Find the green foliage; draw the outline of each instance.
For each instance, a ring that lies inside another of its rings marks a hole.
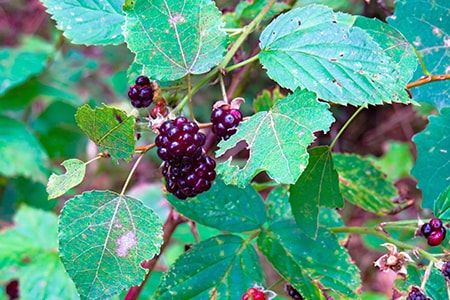
[[[49,199],[57,198],[65,193],[70,189],[75,186],[81,183],[85,175],[86,167],[85,163],[77,159],[71,159],[64,161],[61,165],[65,167],[67,171],[65,174],[59,175],[53,173],[50,177],[48,181],[47,187],[47,191],[49,194]]]
[[[441,272],[435,267],[433,267],[427,280],[424,288],[424,292],[426,296],[432,299],[446,299],[448,296],[446,287],[445,280]],[[412,285],[417,285],[416,283],[421,281],[424,276],[425,270],[419,267],[411,265],[407,267],[408,275],[406,279],[402,279],[400,278],[395,281],[395,285],[398,290],[405,292],[409,292]]]
[[[272,109],[267,112],[260,112],[253,115],[246,121],[240,124],[237,133],[228,140],[220,143],[216,155],[221,156],[228,149],[233,148],[238,141],[245,140],[250,151],[250,156],[245,166],[241,169],[237,166],[232,166],[230,161],[220,164],[217,170],[223,177],[226,184],[231,183],[243,187],[247,185],[254,176],[263,170],[276,182],[292,184],[296,181],[308,163],[308,154],[306,148],[314,139],[314,132],[319,131],[327,132],[334,119],[328,109],[328,105],[318,101],[314,94],[305,90],[298,90],[284,99],[276,102]]]
[[[339,188],[338,174],[334,168],[332,155],[329,147],[316,147],[309,150],[309,164],[295,184],[291,186],[289,199],[292,209],[293,214],[298,225],[305,233],[311,237],[316,238],[319,228],[319,213],[321,207],[335,208],[337,207],[342,208],[344,204]]]
[[[70,0],[42,0],[42,2],[47,8],[52,17],[57,23],[57,27],[63,32],[66,37],[76,44],[95,45],[107,45],[111,44],[116,45],[124,42],[121,28],[125,21],[122,9],[123,1],[116,0],[108,1]]]
[[[120,159],[124,159],[126,161],[130,161],[134,152],[135,139],[134,132],[135,118],[132,116],[127,116],[124,111],[104,105],[104,108],[95,108],[93,111],[87,104],[79,108],[75,117],[79,126],[93,142],[97,144],[101,152],[106,151],[111,155],[112,160],[116,162]]]
[[[356,266],[350,263],[348,254],[345,249],[340,246],[335,237],[326,229],[320,226],[317,236],[315,240],[308,236],[297,227],[295,221],[291,220],[281,220],[270,225],[267,231],[261,233],[258,239],[258,246],[262,253],[266,255],[268,259],[274,267],[279,273],[308,299],[325,299],[317,285],[319,283],[342,296],[353,298],[355,296],[354,291],[356,291],[361,283]]]
[[[178,211],[190,219],[207,226],[230,232],[243,232],[258,229],[264,224],[266,217],[265,206],[260,196],[250,185],[243,189],[232,186],[226,186],[221,179],[217,179],[210,190],[193,198],[190,198],[185,201],[180,201],[175,196],[169,195],[168,200]],[[223,193],[224,189],[227,193]]]
[[[16,176],[21,175],[30,178],[35,181],[45,182],[47,178],[47,168],[46,168],[48,156],[43,148],[37,140],[22,123],[14,119],[0,115],[0,128],[3,128],[0,132],[0,174],[7,176]]]
[[[79,299],[75,287],[61,264],[57,250],[57,216],[50,212],[45,212],[38,209],[34,209],[23,205],[18,211],[14,218],[15,226],[8,229],[0,233],[0,280],[9,280],[15,278],[19,278],[20,290],[20,296],[24,299]]]
[[[58,228],[59,238],[59,248],[64,266],[76,285],[82,299],[100,298],[117,294],[123,289],[131,286],[140,284],[146,272],[140,266],[141,261],[152,257],[159,252],[162,241],[162,230],[159,218],[151,209],[144,206],[139,200],[107,191],[92,191],[77,196],[66,202],[65,206],[61,214]]]
[[[249,286],[253,286],[254,283],[263,284],[264,280],[261,266],[257,254],[252,246],[246,240],[234,235],[220,235],[198,243],[182,255],[176,261],[165,275],[155,295],[155,299],[172,299],[175,297],[181,297],[184,299],[207,299],[214,298],[219,300],[224,299],[237,299],[246,291]]]
[[[448,63],[450,56],[448,49],[449,37],[448,29],[450,26],[450,6],[448,1],[444,0],[399,0],[395,2],[395,14],[388,19],[389,23],[402,32],[405,37],[413,44],[422,58],[427,71],[433,74],[448,74]],[[450,90],[450,81],[437,82],[417,87],[412,90],[413,99],[417,101],[424,101],[433,104],[439,109],[450,105],[450,99],[448,91]],[[413,79],[417,79],[425,74],[423,68],[418,68]]]
[[[334,14],[332,10],[323,6],[310,6],[303,9],[295,9],[278,17],[265,28],[260,37],[260,46],[262,51],[259,55],[261,62],[268,71],[268,75],[282,86],[294,90],[298,87],[303,87],[316,92],[318,97],[335,103],[359,105],[376,104],[395,102],[409,103],[409,98],[404,89],[405,81],[411,79],[406,75],[399,75],[403,64],[412,64],[408,61],[397,66],[393,59],[383,49],[391,47],[393,38],[382,44],[373,41],[378,35],[376,31],[388,27],[377,23],[374,33],[370,34],[356,25],[361,22],[355,22],[356,18],[345,14]],[[401,35],[397,34],[395,39],[400,39]],[[405,39],[402,44],[408,45]],[[368,26],[363,19],[362,24]],[[388,31],[395,31],[390,27]]]
[[[449,185],[446,190],[442,193],[440,195],[436,201],[435,201],[433,210],[436,217],[441,219],[444,220],[450,220],[450,185]]]
[[[280,91],[279,87],[276,87],[273,91],[265,90],[263,90],[261,94],[257,96],[257,97],[254,101],[254,108],[256,112],[264,111],[268,111],[277,101],[282,99],[286,97],[280,92]]]
[[[434,203],[440,194],[446,190],[450,182],[450,169],[448,166],[450,159],[450,108],[442,108],[440,116],[430,116],[427,128],[413,137],[413,141],[417,144],[417,159],[411,173],[418,181],[418,187],[422,190],[423,198],[422,206],[425,208],[433,208]]]
[[[179,1],[170,0],[166,1],[151,2],[140,0],[126,0],[124,7],[126,13],[125,36],[126,43],[132,52],[136,54],[136,62],[142,65],[152,67],[147,69],[146,75],[154,79],[165,81],[179,79],[188,74],[200,74],[208,71],[220,62],[226,49],[226,35],[220,30],[222,23],[218,9],[211,0],[204,0],[200,1],[188,0],[181,5]]]
[[[351,154],[333,154],[334,165],[340,177],[340,189],[344,198],[350,202],[366,210],[379,215],[384,215],[394,208],[393,199],[396,195],[396,191],[392,183],[386,180],[384,174],[378,170],[368,161],[357,155]]]

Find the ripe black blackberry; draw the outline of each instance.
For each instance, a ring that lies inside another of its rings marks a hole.
[[[450,282],[450,261],[446,262],[445,261],[444,265],[443,265],[441,270],[443,275],[446,279],[446,280]]]
[[[429,299],[424,295],[422,291],[416,287],[413,286],[411,290],[406,299],[407,300],[425,300]]]
[[[18,280],[14,279],[7,284],[5,288],[5,293],[8,295],[9,299],[10,300],[18,299],[19,297],[20,292],[19,291],[19,284]]]
[[[290,284],[286,284],[285,289],[288,294],[292,299],[297,300],[304,300],[303,296],[291,285]]]
[[[147,107],[152,103],[154,95],[154,91],[150,81],[148,77],[142,75],[137,78],[135,82],[136,84],[130,87],[128,92],[128,96],[130,99],[133,106],[137,108],[143,108]]]
[[[241,112],[237,109],[227,107],[223,106],[224,107],[215,108],[212,112],[210,119],[212,123],[212,129],[213,133],[215,133],[218,140],[224,139],[225,140],[229,139],[236,132],[236,128],[242,120],[242,116]]]
[[[194,122],[189,121],[184,117],[178,117],[174,120],[164,122],[159,129],[160,133],[157,137],[155,141],[158,156],[164,161],[162,168],[162,173],[165,179],[166,190],[180,199],[185,199],[188,197],[193,197],[200,193],[207,191],[211,187],[211,183],[215,178],[216,174],[214,169],[216,164],[214,160],[205,154],[202,148],[206,138],[204,134],[198,131],[198,125]]]

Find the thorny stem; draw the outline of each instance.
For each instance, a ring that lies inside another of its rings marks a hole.
[[[365,107],[366,106],[360,106],[353,114],[346,122],[343,126],[339,131],[336,136],[333,140],[329,147],[331,148],[329,149],[333,149],[333,148],[338,139],[342,134],[345,130],[356,117]]]
[[[437,261],[436,257],[430,253],[422,249],[406,243],[396,240],[384,233],[379,231],[375,228],[359,227],[335,227],[329,229],[335,233],[348,233],[367,234],[375,236],[387,242],[395,245],[400,248],[407,250],[417,251],[421,255],[426,258],[430,261],[435,262]]]
[[[122,197],[125,193],[126,189],[127,188],[132,177],[137,167],[141,161],[144,155],[143,156],[143,152],[136,161],[131,170],[125,182],[121,192],[120,194]]]
[[[407,85],[407,89],[409,89],[422,85],[426,84],[430,82],[439,81],[449,80],[450,78],[450,74],[440,74],[438,75],[430,75],[424,76],[415,81],[408,84]]]
[[[236,52],[249,35],[251,34],[269,11],[271,7],[275,4],[276,0],[271,0],[260,12],[244,29],[242,33],[233,45],[219,65],[219,69],[224,70],[228,64],[231,60]]]
[[[137,300],[142,290],[150,276],[153,270],[156,266],[157,261],[167,246],[175,230],[178,226],[187,220],[179,215],[180,214],[175,213],[173,208],[172,208],[163,226],[163,243],[161,246],[159,254],[155,255],[151,260],[144,262],[146,270],[148,270],[142,283],[138,286],[134,286],[130,288],[125,297],[124,300]]]

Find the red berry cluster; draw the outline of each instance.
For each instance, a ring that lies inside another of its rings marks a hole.
[[[428,300],[429,298],[418,288],[414,286],[413,286],[411,290],[406,299],[407,300]]]
[[[156,138],[155,143],[158,148],[157,151],[158,156],[164,161],[162,169],[162,173],[166,181],[165,185],[168,192],[173,194],[180,199],[185,199],[188,197],[193,197],[208,190],[211,186],[211,182],[215,179],[216,174],[214,169],[216,165],[214,160],[206,154],[202,148],[206,138],[204,134],[200,132],[197,124],[189,120],[181,115],[174,120],[164,122],[159,129],[160,134]]]
[[[437,218],[433,218],[429,222],[422,225],[420,230],[424,237],[427,238],[428,245],[432,246],[436,246],[440,244],[445,238],[446,234],[446,230],[441,220]]]
[[[135,82],[136,84],[130,87],[128,93],[128,97],[130,98],[132,106],[136,108],[143,108],[147,107],[153,102],[154,92],[150,82],[149,78],[143,75],[137,78]]]
[[[164,98],[160,98],[160,99],[155,100],[155,106],[152,108],[150,113],[151,117],[155,119],[160,115],[164,117],[165,117],[168,115],[169,111],[167,107],[167,104]]]
[[[242,116],[241,112],[237,109],[231,108],[226,106],[222,106],[224,107],[217,108],[212,111],[211,118],[212,126],[212,130],[215,134],[218,140],[224,139],[225,140],[229,139],[236,132],[236,128],[242,120]]]
[[[450,282],[450,261],[446,262],[445,261],[444,265],[443,265],[441,270],[443,275],[446,279],[446,280]]]
[[[264,292],[255,288],[248,288],[246,292],[242,296],[242,300],[265,300],[265,296]]]
[[[304,300],[303,296],[291,285],[289,284],[288,283],[285,287],[285,289],[288,294],[292,299],[297,300]]]

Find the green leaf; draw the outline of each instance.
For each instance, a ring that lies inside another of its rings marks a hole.
[[[430,297],[430,299],[448,299],[448,295],[446,287],[445,279],[441,272],[437,268],[433,267],[425,284],[424,291],[427,297]],[[407,267],[408,276],[405,278],[398,277],[398,278],[395,282],[395,286],[400,292],[409,293],[412,285],[419,286],[423,280],[425,268],[420,268],[414,264],[409,264]]]
[[[0,95],[4,94],[8,90],[24,82],[32,76],[41,73],[44,69],[47,61],[48,53],[44,52],[37,52],[26,49],[0,48],[0,70]]]
[[[269,0],[258,0],[254,1],[240,1],[236,7],[235,12],[237,19],[245,18],[252,19],[269,3]],[[275,2],[268,12],[264,16],[263,20],[269,20],[281,12],[290,8],[289,4],[282,2]]]
[[[62,195],[72,188],[76,186],[81,183],[85,175],[86,167],[85,163],[83,161],[76,159],[70,159],[60,163],[67,170],[65,174],[59,175],[54,173],[50,176],[49,181],[47,185],[47,191],[49,195],[48,199],[56,198]]]
[[[0,132],[0,174],[2,174],[9,177],[21,175],[32,179],[36,181],[46,182],[47,178],[47,170],[46,166],[48,157],[45,151],[36,139],[21,122],[4,116],[0,116],[0,128],[3,128]]]
[[[109,191],[91,191],[75,197],[67,201],[60,217],[58,230],[59,234],[59,247],[63,264],[77,287],[82,299],[96,299],[114,295],[126,288],[140,284],[144,277],[146,271],[139,265],[142,261],[150,259],[159,252],[162,241],[162,227],[158,215],[142,204],[139,200]]]
[[[306,167],[308,160],[307,146],[315,139],[314,132],[319,131],[327,131],[334,120],[329,110],[328,104],[319,102],[314,94],[305,90],[297,90],[283,100],[277,101],[273,108],[267,112],[259,112],[240,124],[235,134],[228,140],[220,142],[220,148],[215,154],[220,156],[233,147],[240,141],[245,140],[250,153],[249,158],[245,166],[241,169],[237,166],[232,166],[230,160],[218,165],[217,172],[223,175],[224,182],[228,184],[232,183],[241,187],[245,187],[255,175],[264,170],[275,182],[291,184],[295,182]]]
[[[272,91],[266,90],[266,89],[261,92],[254,101],[254,108],[256,112],[264,111],[268,111],[277,101],[282,99],[286,97],[280,92],[280,89],[277,85]]]
[[[422,58],[427,69],[432,75],[443,74],[448,74],[448,70],[450,55],[448,50],[450,21],[450,6],[447,0],[399,0],[395,2],[395,14],[388,18],[388,22],[402,32],[407,39],[413,44]],[[450,80],[435,82],[420,86],[412,89],[413,99],[417,101],[424,101],[433,104],[439,109],[450,105]],[[414,81],[425,75],[422,68],[418,68],[414,76]]]
[[[101,152],[106,151],[110,154],[113,161],[118,162],[119,159],[123,159],[128,162],[130,161],[134,153],[135,139],[134,131],[135,119],[133,116],[127,116],[124,111],[104,105],[103,108],[95,108],[93,111],[88,105],[84,105],[79,108],[75,117],[77,124],[86,134],[91,140],[97,144]]]
[[[433,211],[435,216],[445,221],[445,220],[450,221],[450,184],[443,193],[442,192],[434,204],[434,208]]]
[[[79,299],[76,289],[60,262],[57,250],[57,218],[55,214],[50,212],[46,212],[25,206],[21,206],[14,218],[14,222],[15,226],[0,232],[0,274],[8,269],[17,271],[17,274],[12,273],[12,276],[19,279],[21,299],[46,299]]]
[[[358,16],[355,21],[354,25],[365,30],[393,61],[394,62],[393,67],[397,68],[398,84],[405,86],[411,79],[417,67],[417,58],[413,47],[399,31],[392,26],[377,19],[371,19],[360,16]]]
[[[201,242],[195,245],[190,249],[179,257],[164,276],[154,298],[159,300],[180,298],[187,299],[215,299],[220,300],[225,299],[229,300],[240,299],[242,295],[247,289],[256,283],[262,285],[264,284],[264,277],[257,253],[250,243],[237,236],[231,235],[220,235]]]
[[[413,141],[417,144],[417,159],[411,173],[418,181],[418,186],[422,191],[423,198],[422,207],[427,208],[432,208],[436,199],[450,184],[450,108],[442,108],[440,116],[430,116],[427,128],[413,137]]]
[[[363,105],[396,102],[409,103],[409,99],[399,73],[399,68],[378,44],[372,40],[372,36],[362,29],[353,25],[356,17],[341,13],[335,14],[329,7],[312,5],[307,7],[295,9],[279,16],[267,26],[260,36],[260,43],[261,51],[259,55],[260,61],[268,71],[268,75],[282,86],[294,90],[298,87],[306,88],[317,93],[318,97],[339,104]]]
[[[42,0],[42,3],[47,7],[47,11],[57,23],[57,28],[63,31],[65,36],[75,44],[96,45],[115,45],[123,43],[124,39],[122,33],[122,26],[125,21],[122,9],[123,1],[119,0],[100,1],[80,0]]]
[[[136,62],[148,67],[149,77],[158,80],[165,81],[179,79],[188,74],[200,74],[208,71],[222,60],[226,47],[226,34],[221,29],[222,24],[221,15],[214,2],[210,0],[195,1],[187,0],[182,3],[174,0],[155,1],[151,2],[140,0],[126,0],[124,7],[126,14],[126,22],[124,30],[125,39],[130,50],[136,54]]]
[[[259,236],[258,241],[258,246],[261,251],[268,259],[281,276],[294,286],[302,294],[305,299],[324,299],[317,285],[319,284],[326,289],[330,289],[342,296],[347,296],[356,299],[355,291],[359,288],[361,283],[358,269],[355,264],[350,262],[350,257],[345,249],[341,247],[335,237],[327,230],[321,226],[316,240],[314,240],[308,236],[298,228],[294,220],[283,220],[271,224],[267,231],[262,232]]]
[[[258,229],[264,224],[266,217],[265,205],[260,196],[250,184],[244,190],[232,185],[225,185],[223,181],[218,178],[208,191],[193,198],[181,201],[172,195],[168,195],[168,200],[180,213],[193,220],[201,224],[229,232],[244,232]]]
[[[345,199],[363,209],[379,215],[384,215],[394,208],[392,200],[398,194],[391,181],[386,180],[385,175],[373,166],[371,162],[355,154],[349,154],[333,153],[333,159],[334,165],[339,175],[340,187],[340,191]]]
[[[337,207],[342,208],[344,204],[339,188],[338,174],[334,168],[332,155],[329,147],[324,146],[313,148],[309,150],[309,161],[308,165],[296,183],[290,187],[290,195],[289,199],[292,209],[293,214],[297,223],[301,230],[311,237],[316,238],[319,228],[319,212],[321,207],[335,208]]]
[[[268,223],[273,223],[280,220],[287,219],[293,219],[291,207],[289,201],[289,197],[290,195],[288,189],[282,186],[279,186],[271,191],[266,200],[267,212],[267,219]]]

